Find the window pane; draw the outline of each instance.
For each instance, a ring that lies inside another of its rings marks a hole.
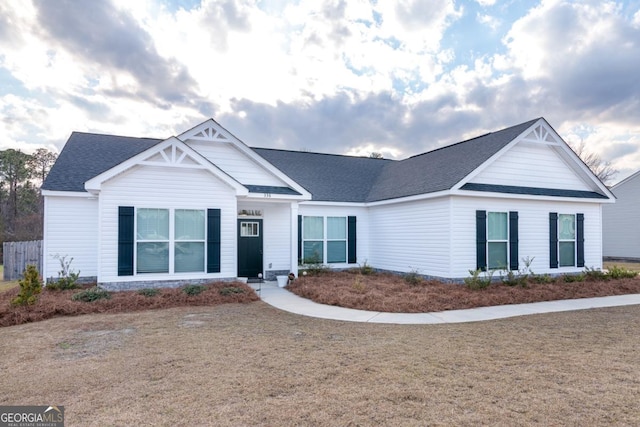
[[[498,243],[492,242],[488,242],[488,269],[506,269],[508,264],[507,263],[507,243],[505,242]]]
[[[327,263],[337,263],[346,262],[346,241],[328,241],[327,244]]]
[[[346,239],[346,217],[327,217],[327,239]]]
[[[310,239],[324,239],[323,221],[323,217],[313,217],[305,216],[303,219],[303,237],[305,240]]]
[[[199,272],[204,271],[204,243],[200,242],[175,242],[175,266],[174,268],[175,272]]]
[[[575,266],[575,242],[559,242],[559,266],[563,267],[564,266]]]
[[[240,232],[241,237],[259,237],[259,223],[255,222],[241,222],[241,228]]]
[[[488,240],[507,240],[507,213],[488,212]]]
[[[137,245],[137,273],[167,273],[169,270],[169,243],[164,243],[153,242],[151,243],[139,243]]]
[[[175,209],[175,240],[204,240],[205,236],[205,212],[202,210],[191,210]]]
[[[137,238],[140,240],[169,240],[169,211],[166,209],[137,209]]]
[[[309,241],[305,241],[303,244],[303,263],[307,264],[314,263],[323,263],[323,242]]]
[[[575,215],[570,215],[562,214],[558,216],[559,240],[575,240]]]

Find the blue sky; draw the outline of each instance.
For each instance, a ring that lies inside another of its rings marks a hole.
[[[302,0],[298,1],[206,0],[9,0],[0,5],[0,149],[12,147],[31,152],[40,146],[59,151],[72,131],[81,131],[167,138],[212,117],[249,145],[359,155],[377,151],[389,158],[403,158],[543,115],[568,143],[582,143],[620,170],[617,181],[640,169],[640,0],[619,1],[419,0]]]

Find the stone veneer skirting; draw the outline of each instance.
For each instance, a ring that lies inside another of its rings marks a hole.
[[[215,282],[233,282],[240,281],[245,282],[245,280],[234,277],[229,278],[201,279],[177,280],[164,280],[142,281],[118,282],[107,282],[98,284],[99,287],[108,291],[114,291],[135,290],[155,288],[176,288],[187,285],[194,284],[205,284]]]

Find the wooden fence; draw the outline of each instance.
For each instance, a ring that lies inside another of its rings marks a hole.
[[[40,241],[9,242],[3,242],[3,249],[4,280],[16,280],[22,278],[27,265],[32,264],[38,268],[38,271],[42,274],[43,247],[41,239]]]

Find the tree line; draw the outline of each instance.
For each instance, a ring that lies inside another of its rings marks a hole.
[[[43,226],[44,204],[40,189],[51,167],[58,156],[44,148],[39,148],[32,154],[23,153],[19,150],[9,149],[0,152],[0,238],[2,242],[13,241],[40,240],[43,235]]]

